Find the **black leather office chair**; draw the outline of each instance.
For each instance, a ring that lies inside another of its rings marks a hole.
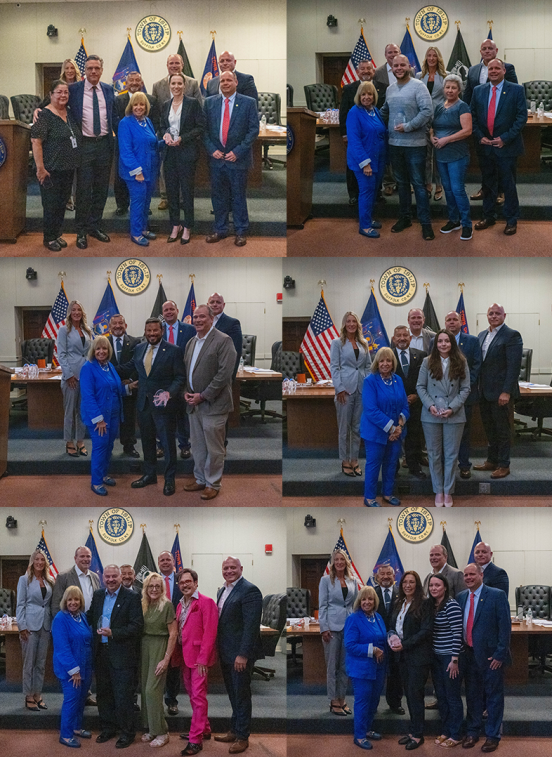
[[[267,626],[277,631],[277,634],[265,635],[261,636],[263,651],[265,657],[274,657],[282,633],[285,627],[287,615],[286,611],[287,601],[287,597],[285,593],[268,595],[263,598],[263,606],[261,622],[263,626]],[[256,665],[252,670],[267,681],[274,677],[276,670]]]
[[[249,407],[241,416],[250,416],[260,414],[263,424],[266,416],[283,419],[283,415],[275,411],[266,409],[266,403],[271,400],[277,401],[282,399],[282,387],[281,382],[263,380],[248,386],[249,382],[243,384],[239,394],[244,397],[250,399],[259,404],[259,408],[253,408]],[[281,366],[281,342],[275,342],[272,346],[272,354],[271,369],[277,371],[281,370],[277,366]]]
[[[25,340],[21,342],[22,363],[36,364],[38,359],[44,359],[48,363],[52,363],[54,347],[54,340],[46,338],[32,338],[34,339]]]
[[[16,598],[15,591],[5,588],[0,588],[0,617],[7,613],[11,618],[15,616],[16,603]]]
[[[338,107],[338,91],[336,86],[322,83],[315,83],[317,84],[305,85],[304,88],[305,96],[307,104],[307,108],[315,112],[323,112],[329,109],[334,109]]]
[[[0,95],[0,120],[7,120],[10,118],[9,113],[9,98],[3,95]]]
[[[304,373],[304,365],[301,353],[290,351],[281,351],[281,366],[280,371],[284,378],[294,379],[298,373]]]
[[[39,105],[41,101],[39,97],[35,95],[22,94],[20,95],[11,96],[11,101],[15,119],[27,124],[31,124],[34,111]]]
[[[294,107],[293,103],[294,89],[292,85],[288,84],[287,85],[287,107]]]
[[[259,117],[265,116],[267,124],[276,125],[281,126],[281,100],[280,93],[258,92],[258,109]],[[277,140],[276,142],[263,141],[263,164],[272,170],[274,163],[286,164],[287,161],[273,158],[271,160],[268,156],[269,146],[278,144]]]
[[[533,617],[547,620],[551,619],[551,604],[552,590],[550,586],[542,585],[528,585],[516,587],[515,591],[516,609],[522,606],[525,613],[530,608],[533,613]],[[529,653],[534,659],[538,660],[538,668],[542,673],[547,672],[552,672],[552,662],[547,660],[547,656],[552,654],[552,640],[547,636],[536,636],[534,637],[529,637]]]
[[[294,587],[287,587],[287,618],[297,618],[310,617],[311,611],[311,595],[310,590]],[[296,649],[298,645],[302,644],[302,638],[299,636],[286,639],[288,643],[291,647],[291,659],[294,664],[298,664],[298,657]]]
[[[528,109],[533,99],[538,107],[541,101],[543,103],[545,111],[550,112],[552,109],[552,81],[542,80],[536,80],[523,83]],[[552,149],[552,127],[546,126],[541,128],[541,147]],[[542,157],[543,162],[552,161],[552,155],[547,155]]]
[[[242,356],[244,360],[244,364],[250,366],[255,366],[256,342],[258,336],[254,335],[242,334]]]

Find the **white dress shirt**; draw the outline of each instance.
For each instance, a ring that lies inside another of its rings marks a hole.
[[[180,130],[180,125],[182,106],[182,101],[176,111],[175,111],[171,105],[169,109],[169,115],[168,119],[170,128],[176,128],[178,134]]]
[[[488,78],[488,66],[484,63],[482,63],[479,79],[479,84],[484,84],[487,82]]]
[[[412,348],[424,351],[424,336],[422,331],[419,336],[411,335],[410,348]]]
[[[403,638],[403,630],[404,620],[410,606],[411,602],[404,600],[403,604],[399,613],[397,617],[395,628],[397,634],[402,641]]]
[[[211,328],[203,338],[195,337],[196,341],[194,345],[194,348],[190,364],[189,375],[189,380],[190,388],[194,391],[193,383],[192,382],[193,372],[198,358],[206,339],[214,328],[214,323]]]
[[[490,327],[482,345],[482,351],[483,361],[485,358],[488,350],[491,344],[498,332],[502,327],[504,323],[491,331]]]
[[[83,595],[85,603],[85,611],[89,610],[91,603],[94,589],[93,589],[90,575],[90,571],[86,574],[81,571],[76,565],[75,568]]]
[[[236,585],[244,576],[240,576],[235,582],[229,584],[225,583],[224,590],[220,597],[218,606],[219,618],[223,608],[223,607],[228,597],[233,589]]]
[[[389,82],[389,86],[390,85],[396,82],[397,80],[395,76],[392,71],[392,69],[389,63],[387,63],[387,70]]]
[[[215,316],[214,315],[213,326],[217,326],[216,325],[221,317],[223,313],[221,311],[221,313]]]

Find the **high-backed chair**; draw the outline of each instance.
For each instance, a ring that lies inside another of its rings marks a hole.
[[[547,620],[551,619],[551,602],[552,590],[550,586],[542,585],[528,585],[516,587],[515,592],[516,609],[521,606],[525,612],[530,608],[533,613],[533,617]],[[546,636],[529,636],[529,654],[534,658],[538,659],[541,672],[552,672],[552,664],[547,664],[547,655],[552,654],[552,639]]]
[[[23,363],[36,364],[38,359],[44,359],[48,363],[52,363],[54,347],[54,340],[46,338],[34,338],[32,339],[22,341],[21,345],[22,359]]]
[[[552,436],[552,430],[544,427],[544,419],[552,417],[552,397],[546,396],[538,397],[524,396],[519,398],[515,401],[514,408],[516,414],[528,417],[537,422],[537,426],[529,426],[522,421],[516,420],[516,435],[529,433],[534,437],[541,437],[543,434]],[[530,381],[532,360],[532,349],[523,349],[522,362],[520,373],[520,381]],[[518,426],[523,426],[523,428],[518,428]]]
[[[532,360],[533,350],[529,348],[524,348],[522,351],[522,357],[519,376],[519,381],[524,381],[529,382],[531,378]]]
[[[281,351],[281,366],[280,371],[283,375],[284,378],[294,379],[298,373],[303,373],[303,362],[301,353],[290,351]]]
[[[31,124],[33,116],[34,110],[38,107],[41,100],[37,95],[22,94],[20,95],[11,96],[11,101],[15,119],[27,124]]]
[[[0,588],[0,617],[6,614],[11,617],[15,616],[15,610],[16,606],[15,601],[16,596],[14,591],[6,588]]]
[[[256,341],[258,336],[255,335],[242,334],[242,356],[244,360],[244,364],[250,366],[255,366]]]
[[[251,399],[260,404],[258,408],[249,408],[241,415],[246,416],[255,415],[260,413],[262,421],[264,424],[266,415],[277,418],[283,419],[283,415],[273,410],[266,410],[266,402],[271,400],[277,401],[282,399],[282,387],[281,382],[262,380],[249,386],[249,382],[242,384],[240,394],[248,399]],[[275,371],[280,371],[277,366],[281,365],[281,342],[275,342],[272,346],[272,354],[271,369]]]
[[[527,103],[527,107],[531,108],[531,101],[535,101],[538,107],[541,101],[543,102],[545,111],[549,112],[552,108],[552,81],[542,80],[534,80],[523,83]]]
[[[258,109],[259,117],[265,116],[267,124],[276,125],[281,125],[281,98],[279,93],[258,92]],[[269,159],[268,154],[269,146],[278,142],[263,141],[263,163],[271,170],[274,162],[283,164],[287,161],[274,159]]]
[[[293,103],[294,89],[292,85],[288,84],[287,85],[287,107],[293,107]]]
[[[7,120],[10,118],[9,113],[9,98],[3,95],[0,95],[0,120]]]
[[[268,635],[261,635],[263,651],[265,657],[274,657],[282,633],[285,627],[287,615],[286,613],[287,597],[284,593],[268,595],[263,598],[263,606],[261,624],[271,628],[279,633]],[[253,671],[266,680],[270,680],[275,674],[275,669],[268,668],[255,665]]]
[[[297,618],[310,617],[311,607],[311,595],[310,590],[294,587],[287,587],[287,618]],[[298,637],[292,637],[287,639],[287,643],[291,646],[291,659],[294,664],[298,663],[296,648],[299,644],[302,644],[302,639],[299,635]]]
[[[305,85],[304,88],[305,96],[307,104],[307,108],[315,112],[323,112],[329,109],[334,109],[338,107],[338,91],[336,86],[322,83],[315,83],[317,84]]]

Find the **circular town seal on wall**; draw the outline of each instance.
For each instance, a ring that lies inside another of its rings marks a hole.
[[[410,301],[415,295],[417,288],[417,283],[414,274],[407,268],[400,266],[396,266],[386,270],[381,276],[379,284],[379,290],[381,295],[385,301],[393,305],[403,305]]]
[[[119,545],[124,543],[129,540],[133,533],[134,529],[134,524],[133,519],[129,512],[120,508],[112,508],[104,511],[99,517],[97,526],[99,535],[103,541],[113,545]]]
[[[7,150],[6,145],[3,139],[0,136],[0,168],[3,166],[6,161],[7,157]]]
[[[421,507],[407,507],[402,510],[397,519],[397,529],[401,537],[405,540],[412,543],[418,543],[424,541],[431,535],[434,525],[433,517],[428,509]]]
[[[143,261],[136,259],[127,259],[120,264],[117,269],[115,275],[115,279],[118,287],[125,293],[131,295],[141,294],[149,285],[151,278],[149,267]]]
[[[437,6],[429,5],[420,9],[416,15],[414,21],[414,27],[417,34],[423,39],[429,41],[434,41],[438,40],[444,36],[448,29],[449,24],[448,17],[445,11]]]
[[[163,18],[155,15],[151,15],[143,18],[137,25],[135,32],[136,39],[139,46],[143,49],[150,52],[156,52],[162,50],[169,42],[171,38],[171,31],[169,23]]]
[[[287,154],[290,154],[294,147],[295,141],[295,136],[292,128],[288,123],[287,128],[287,143],[286,148]]]

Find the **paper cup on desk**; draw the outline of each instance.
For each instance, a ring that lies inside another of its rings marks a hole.
[[[37,359],[37,365],[39,369],[45,369],[46,367],[46,360],[44,359]]]
[[[306,383],[306,374],[302,373],[298,373],[296,376],[297,383],[304,384]]]

